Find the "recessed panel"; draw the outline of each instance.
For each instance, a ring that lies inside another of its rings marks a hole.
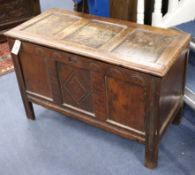
[[[112,77],[107,77],[106,79],[107,93],[107,97],[109,116],[109,121],[116,124],[118,123],[120,125],[124,125],[125,128],[131,128],[135,129],[139,131],[144,131],[145,108],[145,106],[144,87],[132,83],[126,82],[122,80],[116,79]]]
[[[156,62],[157,60],[163,52],[175,38],[175,37],[164,36],[159,34],[154,33],[141,30],[137,30],[132,33],[129,34],[121,44],[112,51],[114,53],[118,55],[123,59],[138,61],[152,62]]]
[[[117,35],[123,28],[122,26],[112,24],[108,23],[100,22],[96,21],[92,21],[77,31],[70,35],[64,38],[64,40],[73,42],[79,44],[94,48],[98,48],[105,44],[108,41]]]
[[[51,99],[53,98],[52,95],[51,88],[49,80],[49,73],[47,65],[47,60],[49,56],[48,51],[48,50],[42,47],[41,47],[26,43],[23,43],[23,46],[22,51],[21,51],[19,56],[25,82],[26,90],[31,93],[38,94],[36,95]]]
[[[29,26],[24,29],[22,29],[26,32],[32,33],[44,36],[52,36],[57,34],[66,28],[80,19],[80,18],[69,15],[57,14],[52,14],[48,16],[37,22],[32,25]]]

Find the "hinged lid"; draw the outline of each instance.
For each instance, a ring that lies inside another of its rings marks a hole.
[[[54,48],[88,57],[110,63],[137,70],[159,76],[164,76],[180,54],[188,45],[190,39],[190,35],[173,30],[161,29],[119,20],[96,17],[80,13],[66,11],[59,9],[51,9],[47,11],[29,21],[5,33],[7,36]]]

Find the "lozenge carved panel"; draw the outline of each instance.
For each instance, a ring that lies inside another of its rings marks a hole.
[[[68,106],[72,106],[83,110],[89,112],[93,113],[92,94],[91,86],[90,81],[90,72],[87,70],[78,68],[73,66],[58,62],[57,65],[57,71],[59,75],[59,77],[61,92],[63,101],[63,105]]]

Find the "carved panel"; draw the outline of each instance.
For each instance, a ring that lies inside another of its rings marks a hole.
[[[128,60],[140,61],[151,62],[156,62],[157,60],[163,52],[175,38],[175,37],[164,36],[159,34],[154,33],[141,30],[137,30],[134,32],[129,34],[123,42],[118,46],[112,52],[117,54],[121,57]]]
[[[25,0],[0,0],[0,21],[4,22],[3,23],[7,22],[11,20],[13,20],[13,18],[17,19],[23,17],[30,16],[32,9],[30,12],[29,3],[29,2]]]
[[[63,97],[63,102],[65,106],[69,105],[84,110],[84,111],[93,112],[92,95],[92,93],[90,81],[90,72],[87,70],[74,67],[75,66],[68,65],[61,63],[58,62],[57,65],[57,70],[59,75],[59,79],[61,88],[61,92]]]
[[[23,29],[26,32],[32,33],[44,36],[52,36],[57,34],[62,31],[69,26],[80,19],[80,18],[68,15],[58,14],[52,14],[35,23],[34,24],[27,27]]]
[[[68,36],[63,39],[69,41],[70,41],[90,47],[94,48],[98,48],[105,44],[106,43],[120,32],[124,27],[118,25],[107,23],[95,21],[92,21],[86,25],[79,30]]]

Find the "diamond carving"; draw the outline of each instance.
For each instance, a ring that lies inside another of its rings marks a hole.
[[[93,104],[91,82],[91,76],[90,72],[86,69],[78,67],[68,64],[60,63],[60,61],[57,65],[57,69],[58,73],[60,86],[62,98],[62,105],[68,107],[72,106],[75,110],[77,109],[93,113],[94,109],[93,108]]]
[[[75,102],[78,104],[82,103],[80,102],[82,101],[90,94],[82,83],[79,79],[75,73],[72,73],[64,83],[63,85],[65,90],[67,91],[74,101]]]

